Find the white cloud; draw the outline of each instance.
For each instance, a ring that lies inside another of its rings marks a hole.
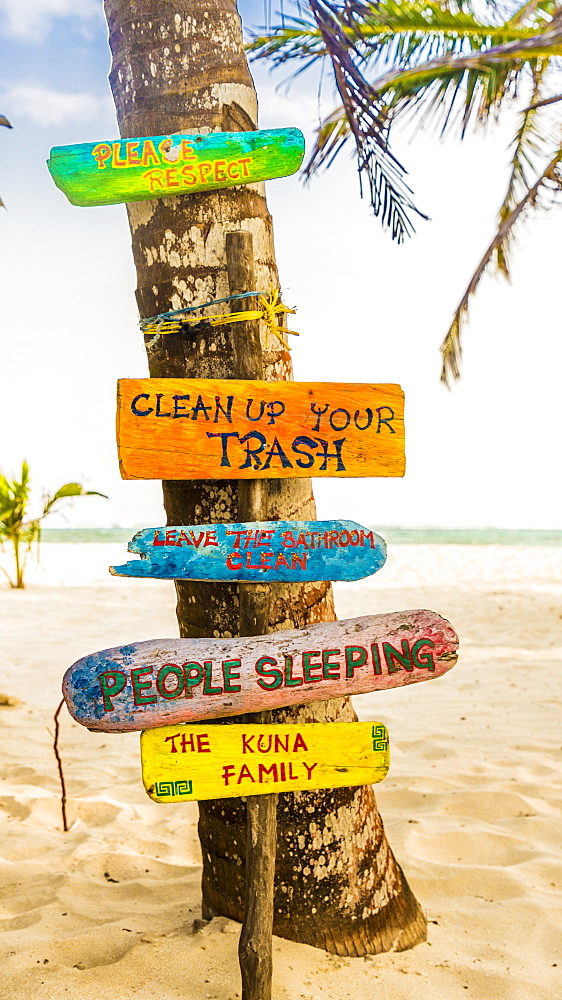
[[[2,92],[2,108],[8,108],[12,122],[15,123],[18,117],[26,118],[45,126],[58,126],[71,120],[91,120],[106,113],[112,107],[109,95],[101,97],[85,92],[70,93],[57,91],[35,84],[18,84]]]
[[[7,34],[35,41],[44,37],[50,26],[51,20],[56,17],[71,17],[75,20],[88,20],[100,15],[102,7],[102,0],[0,0],[0,14],[5,15],[1,19],[3,23],[2,28]]]

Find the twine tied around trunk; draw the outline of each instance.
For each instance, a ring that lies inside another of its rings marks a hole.
[[[278,323],[278,318],[286,314],[294,314],[296,310],[285,305],[280,299],[280,290],[271,288],[267,294],[256,291],[229,296],[223,299],[211,300],[200,305],[167,312],[140,320],[140,327],[145,336],[153,334],[153,338],[146,347],[152,347],[158,336],[180,332],[183,326],[204,323],[210,326],[216,326],[252,320],[263,320],[266,325],[266,347],[269,347],[269,337],[270,331],[290,351],[290,347],[285,334],[298,335],[298,332],[286,329]],[[212,306],[244,298],[257,298],[258,309],[234,312],[206,317],[187,315]]]

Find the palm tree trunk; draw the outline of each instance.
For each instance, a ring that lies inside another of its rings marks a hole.
[[[20,556],[20,548],[21,542],[19,533],[15,533],[13,537],[14,558],[16,575],[14,589],[24,589],[25,585],[24,582],[23,567]]]
[[[371,787],[279,795],[274,933],[314,945],[342,955],[359,955],[409,947],[425,938],[426,920],[389,848]],[[110,78],[122,137],[139,137],[177,132],[242,131],[257,127],[256,95],[244,55],[240,20],[233,0],[105,0],[113,60]],[[253,234],[257,288],[279,287],[274,255],[272,225],[261,184],[240,188],[130,204],[128,209],[138,281],[137,302],[142,317],[228,295],[225,237],[227,232],[245,229]],[[208,917],[219,913],[241,920],[244,894],[245,807],[241,800],[201,802],[199,829],[203,852],[203,914]],[[161,337],[148,352],[151,376],[229,378],[235,373],[230,327],[219,327],[187,337]],[[228,583],[176,582],[178,623],[182,637],[239,635],[238,587]],[[233,481],[171,481],[162,483],[168,524],[237,521],[238,490]],[[269,632],[335,619],[329,583],[272,584]],[[315,519],[315,507],[309,480],[270,480],[268,518]],[[277,721],[351,721],[356,717],[347,698],[274,713]],[[292,375],[290,355],[280,344],[263,349],[265,378],[286,379]]]

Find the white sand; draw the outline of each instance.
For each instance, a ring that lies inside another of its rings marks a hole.
[[[429,607],[450,619],[461,637],[461,658],[451,673],[435,682],[354,699],[359,716],[388,724],[393,766],[376,793],[393,848],[429,918],[429,941],[407,953],[346,960],[275,938],[274,1000],[555,1000],[562,996],[561,792],[562,548],[548,548],[391,545],[388,564],[371,582],[337,586],[339,617],[411,608]],[[95,736],[63,715],[61,745],[68,783],[70,832],[62,833],[57,772],[51,747],[52,715],[60,697],[60,680],[69,663],[88,652],[124,642],[177,634],[173,583],[109,578],[107,563],[125,560],[124,545],[47,545],[42,548],[42,567],[29,569],[30,587],[23,593],[0,589],[2,652],[0,690],[21,700],[20,706],[0,708],[0,956],[1,1000],[123,1000],[130,997],[233,1000],[241,994],[237,958],[238,924],[219,918],[194,935],[191,922],[199,916],[200,863],[195,804],[159,806],[146,797],[139,778],[138,735]]]

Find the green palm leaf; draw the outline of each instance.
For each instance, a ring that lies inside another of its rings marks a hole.
[[[505,254],[509,243],[513,238],[515,226],[532,210],[541,208],[541,195],[555,195],[562,191],[562,148],[559,148],[539,176],[505,218],[485,252],[476,269],[455,312],[453,320],[441,347],[442,361],[441,381],[449,387],[451,379],[455,380],[460,377],[460,364],[462,356],[462,339],[463,325],[468,315],[469,304],[484,274],[501,252]]]
[[[254,38],[250,48],[256,58],[267,58],[274,67],[301,60],[301,72],[320,60],[329,61],[341,102],[321,123],[303,174],[309,179],[321,166],[329,166],[348,141],[354,141],[360,178],[366,175],[373,209],[400,242],[413,230],[412,217],[417,211],[405,180],[406,170],[394,157],[390,145],[391,127],[399,120],[406,126],[439,125],[442,135],[457,129],[463,137],[468,128],[494,122],[505,108],[527,95],[513,143],[507,192],[499,211],[498,230],[473,274],[442,346],[444,383],[459,377],[462,326],[468,311],[468,304],[486,270],[495,268],[509,278],[509,256],[517,223],[532,210],[547,207],[559,190],[560,141],[549,134],[549,120],[541,111],[562,101],[559,84],[562,49],[562,6],[552,0],[526,0],[506,18],[496,0],[477,5],[469,0],[381,0],[377,3],[347,0],[340,6],[325,0],[309,0],[310,19],[303,15]]]

